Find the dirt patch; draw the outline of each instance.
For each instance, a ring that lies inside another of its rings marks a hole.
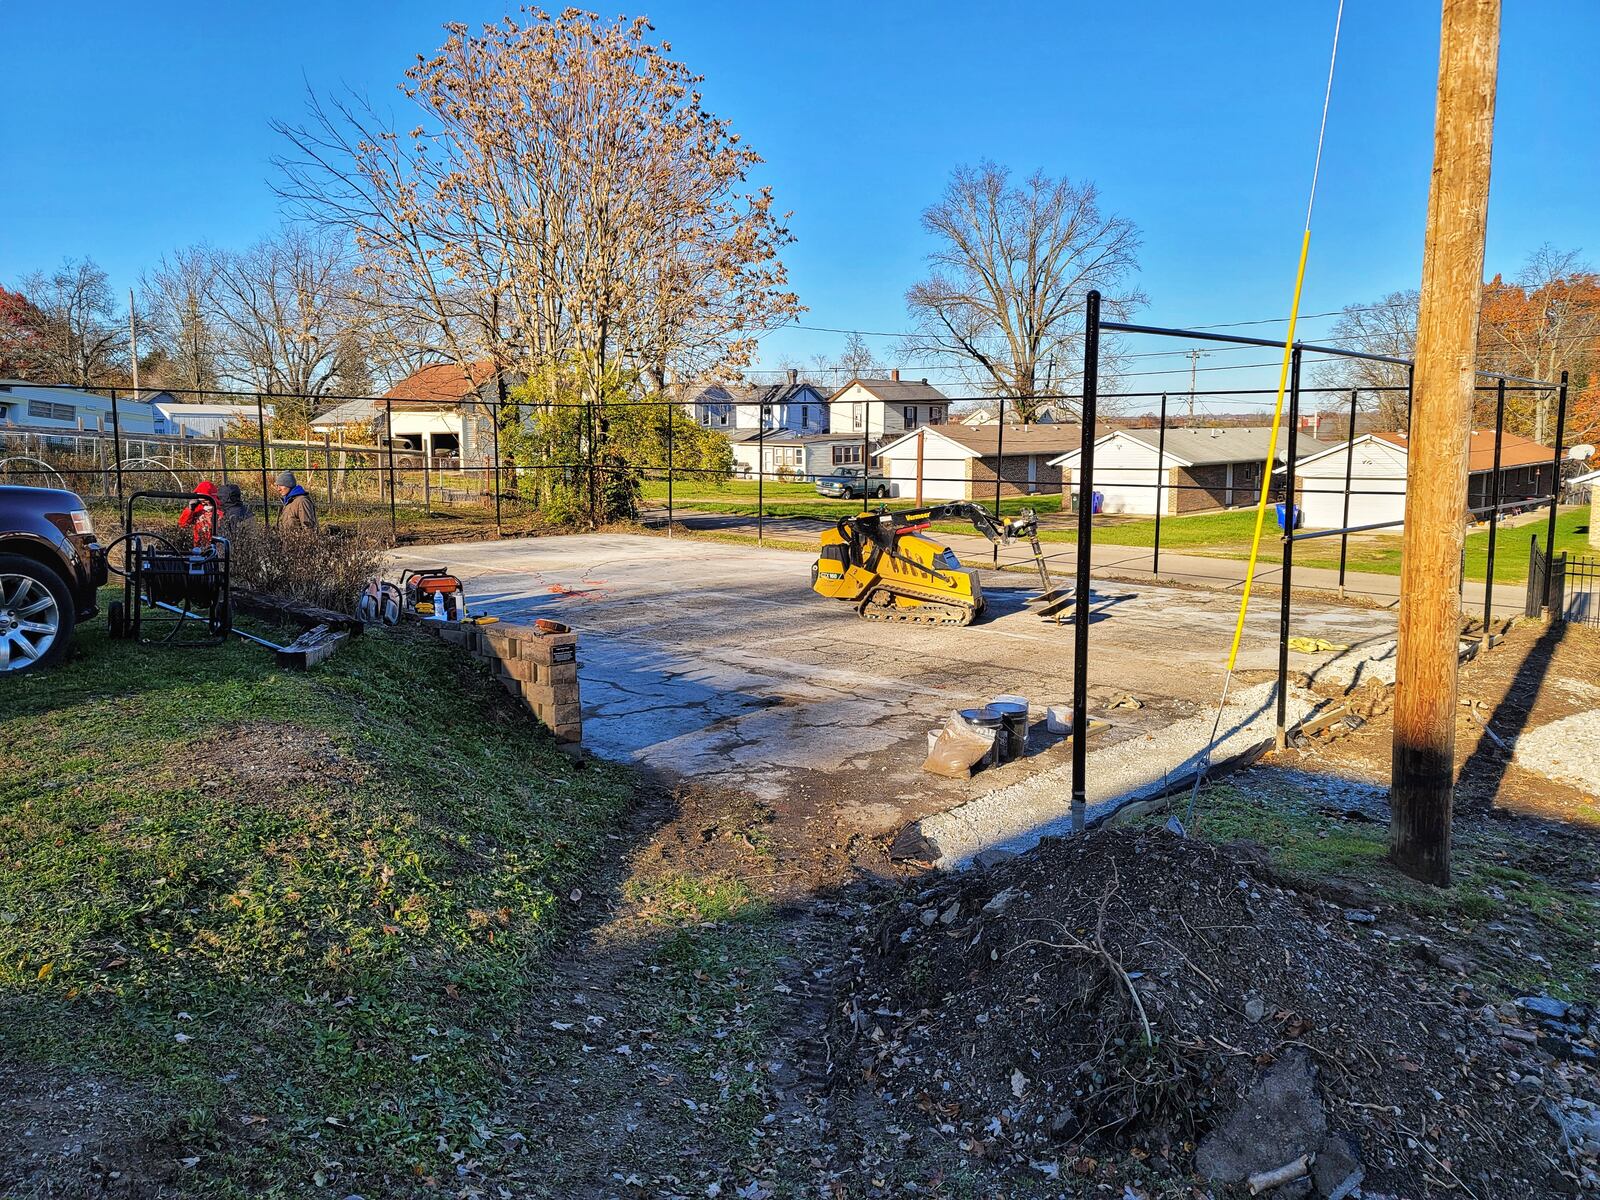
[[[1248,857],[1156,831],[1107,831],[1072,841],[1048,840],[1038,851],[989,870],[944,880],[889,907],[856,947],[855,980],[843,1007],[840,1034],[855,1041],[854,1071],[843,1081],[863,1128],[899,1123],[920,1154],[952,1167],[981,1165],[996,1189],[1012,1195],[1034,1182],[1076,1177],[1177,1196],[1193,1185],[1197,1147],[1230,1123],[1264,1085],[1265,1067],[1302,1055],[1314,1079],[1320,1126],[1303,1130],[1292,1154],[1332,1153],[1330,1137],[1355,1144],[1369,1194],[1554,1196],[1578,1190],[1581,1165],[1569,1158],[1545,1106],[1572,1098],[1600,1100],[1600,1083],[1591,1071],[1536,1061],[1538,1033],[1524,1028],[1515,1005],[1495,1008],[1447,969],[1430,939],[1408,926],[1280,886]],[[897,1151],[878,1140],[880,1158],[860,1165],[881,1172]],[[1577,1005],[1567,1015],[1586,1022],[1593,1014]]]
[[[274,722],[253,722],[219,732],[216,752],[169,768],[170,774],[194,774],[206,793],[244,801],[268,801],[294,795],[298,790],[313,786],[361,784],[368,776],[368,766],[339,747],[326,733]]]
[[[166,1194],[166,1186],[183,1167],[157,1133],[161,1121],[160,1110],[146,1091],[113,1077],[87,1072],[19,1065],[0,1061],[0,1196],[43,1199],[112,1196],[140,1200]]]
[[[1462,812],[1495,810],[1600,827],[1600,776],[1586,786],[1570,770],[1572,746],[1554,756],[1536,753],[1541,738],[1535,738],[1526,752],[1518,753],[1519,739],[1555,723],[1580,716],[1600,706],[1600,631],[1570,624],[1550,626],[1530,622],[1514,625],[1504,640],[1461,666],[1458,688],[1460,703],[1456,733],[1457,805]],[[1278,761],[1383,782],[1389,779],[1393,725],[1386,705],[1366,713],[1357,728],[1337,727],[1305,748],[1278,756]],[[1600,762],[1600,748],[1589,747],[1584,762]]]

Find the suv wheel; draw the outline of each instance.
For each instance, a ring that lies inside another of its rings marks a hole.
[[[0,554],[0,672],[15,672],[54,664],[65,654],[75,629],[76,613],[71,593],[58,573],[41,563],[20,555]]]

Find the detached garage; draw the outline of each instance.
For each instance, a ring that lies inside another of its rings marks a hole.
[[[948,424],[922,428],[889,441],[876,451],[895,496],[927,502],[955,500],[993,500],[997,486],[1003,496],[1061,494],[1061,471],[1051,463],[1065,450],[1078,447],[1081,435],[1078,425],[987,425],[976,427]]]
[[[1381,524],[1399,528],[1404,521],[1408,445],[1405,433],[1371,433],[1300,459],[1296,465],[1297,492],[1305,526],[1324,529]],[[1527,437],[1506,433],[1500,443],[1501,505],[1540,504],[1548,498],[1554,478],[1553,451]],[[1468,509],[1483,517],[1492,503],[1496,442],[1492,432],[1472,431],[1469,447]],[[1345,483],[1348,459],[1350,476],[1349,515],[1345,520]]]
[[[1159,508],[1166,515],[1206,511],[1255,504],[1258,499],[1271,428],[1240,427],[1168,428],[1163,439],[1158,429],[1121,429],[1096,439],[1093,489],[1103,494],[1105,513],[1153,516]],[[1065,485],[1074,486],[1082,450],[1075,449],[1051,461],[1061,470]],[[1287,443],[1287,432],[1280,429],[1278,461]],[[1299,443],[1303,449],[1309,440],[1303,437]]]

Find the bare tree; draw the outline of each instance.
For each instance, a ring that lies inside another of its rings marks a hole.
[[[1106,316],[1125,317],[1145,298],[1125,281],[1137,270],[1138,232],[1130,220],[1101,213],[1096,186],[1034,172],[1019,186],[1012,185],[1009,170],[987,160],[974,167],[957,167],[942,198],[923,212],[922,227],[935,241],[929,278],[909,289],[905,300],[917,332],[906,340],[906,356],[928,356],[960,365],[971,385],[1010,399],[1025,420],[1049,402],[1037,397],[1065,392],[1077,385],[1085,293],[1099,288]]]
[[[1389,293],[1376,303],[1346,306],[1329,333],[1328,342],[1341,347],[1408,361],[1413,358],[1419,293],[1414,289]],[[1362,359],[1330,358],[1318,368],[1318,381],[1327,386],[1367,391],[1358,401],[1364,410],[1376,411],[1380,425],[1386,430],[1403,431],[1407,426],[1409,369],[1403,365]]]
[[[120,383],[125,379],[129,331],[127,312],[119,307],[106,272],[90,259],[75,260],[68,258],[52,273],[38,272],[22,280],[22,288],[42,320],[34,345],[37,368],[42,378],[50,382],[69,383],[82,388]]]
[[[305,423],[315,398],[336,391],[341,346],[362,317],[352,298],[348,256],[336,237],[287,224],[280,232],[239,253],[218,254],[211,293],[221,349],[220,375],[250,390],[304,399],[299,405],[280,400],[277,406],[282,423],[292,426]]]
[[[208,246],[196,244],[163,256],[156,267],[141,278],[141,292],[155,344],[164,356],[159,376],[149,382],[205,393],[218,389],[221,346],[216,323],[214,296],[219,256]]]

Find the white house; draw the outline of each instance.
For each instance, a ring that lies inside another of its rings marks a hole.
[[[829,429],[827,399],[813,384],[799,381],[797,370],[790,369],[787,382],[769,385],[742,383],[716,383],[691,386],[682,390],[682,406],[691,419],[703,427],[731,433],[742,430],[784,430],[800,434],[824,433]]]
[[[893,495],[914,500],[919,494],[924,502],[993,499],[998,481],[1002,495],[1061,494],[1061,471],[1051,463],[1066,450],[1077,446],[1082,434],[1078,425],[988,425],[973,427],[957,423],[909,431],[883,444],[876,452]]]
[[[1121,428],[1096,439],[1092,490],[1102,493],[1105,512],[1144,515],[1185,513],[1251,505],[1258,502],[1271,427],[1226,427],[1168,428],[1163,439],[1158,429]],[[1063,486],[1075,486],[1082,449],[1073,449],[1051,462],[1063,472]],[[1282,461],[1287,445],[1287,430],[1280,430],[1275,461]],[[1322,446],[1303,435],[1296,449]]]
[[[310,424],[315,433],[353,431],[364,441],[368,428],[382,433],[386,426],[397,447],[425,453],[430,459],[456,458],[462,466],[481,465],[492,457],[493,433],[489,416],[498,397],[493,364],[485,361],[471,364],[466,371],[454,363],[434,364],[420,369],[391,387],[383,397],[350,399],[337,404],[316,415]]]
[[[1383,525],[1399,529],[1404,521],[1408,447],[1405,433],[1367,433],[1350,442],[1343,442],[1296,460],[1296,483],[1303,524],[1308,527],[1334,529],[1348,526]],[[1553,451],[1530,439],[1506,432],[1500,446],[1501,504],[1512,504],[1549,495],[1553,478]],[[1495,439],[1492,431],[1472,431],[1468,459],[1468,508],[1483,517],[1493,500]],[[1350,475],[1348,521],[1344,515],[1347,461]]]
[[[1600,470],[1593,470],[1574,477],[1566,481],[1566,486],[1576,491],[1584,488],[1588,490],[1590,512],[1587,539],[1590,546],[1600,550]]]
[[[42,433],[92,431],[112,432],[112,397],[88,390],[39,386],[18,380],[0,380],[0,426],[11,426]],[[123,436],[161,435],[172,431],[160,409],[146,401],[119,394],[116,399],[116,426]]]
[[[861,438],[845,434],[800,434],[777,430],[763,434],[759,431],[744,431],[730,436],[736,474],[743,478],[755,478],[761,471],[770,479],[786,478],[809,481],[832,472],[844,465],[860,465],[863,449]]]
[[[828,401],[830,433],[866,434],[873,440],[891,437],[925,426],[941,426],[948,423],[950,400],[925,380],[901,380],[897,369],[886,379],[856,378],[836,392]]]

